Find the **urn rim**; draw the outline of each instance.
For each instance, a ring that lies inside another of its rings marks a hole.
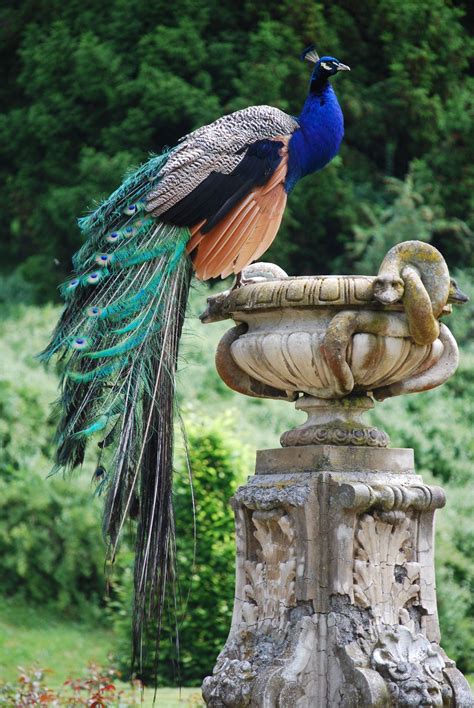
[[[384,311],[403,311],[403,304],[399,302],[391,305],[385,305],[376,300],[373,293],[376,276],[358,275],[314,275],[310,276],[299,276],[248,284],[228,292],[219,304],[221,315],[231,318],[234,313],[243,312],[247,313],[292,308],[304,309],[325,308],[363,308]]]

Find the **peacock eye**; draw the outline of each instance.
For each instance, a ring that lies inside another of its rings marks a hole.
[[[80,336],[75,338],[71,341],[71,347],[76,350],[83,350],[89,347],[89,340],[85,337]]]
[[[99,317],[102,312],[102,309],[96,306],[92,306],[94,307],[91,307],[86,310],[86,314],[90,317]]]
[[[108,254],[98,254],[95,259],[95,261],[98,265],[102,266],[106,266],[108,264],[112,261],[112,256]]]

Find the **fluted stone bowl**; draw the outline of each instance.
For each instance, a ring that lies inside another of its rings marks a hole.
[[[377,276],[330,276],[288,277],[278,269],[279,278],[263,270],[266,276],[248,277],[242,286],[209,299],[207,311],[202,315],[203,322],[231,318],[237,326],[225,334],[218,347],[216,362],[219,375],[234,390],[252,396],[296,400],[303,394],[296,406],[308,411],[305,442],[290,430],[282,440],[283,444],[310,444],[326,442],[341,444],[369,444],[383,446],[389,443],[387,436],[373,434],[371,442],[369,428],[355,424],[355,408],[364,409],[371,406],[367,393],[380,400],[390,396],[425,390],[440,385],[455,371],[458,363],[458,347],[447,327],[435,320],[435,328],[423,342],[415,341],[411,330],[413,326],[402,301],[385,303],[376,298]],[[357,429],[366,431],[356,441],[352,433]],[[442,308],[441,315],[451,311],[448,305]],[[308,436],[308,427],[314,431]]]

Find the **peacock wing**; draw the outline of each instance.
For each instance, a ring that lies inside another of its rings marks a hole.
[[[202,226],[195,228],[187,249],[192,255],[195,272],[198,278],[226,277],[232,273],[238,273],[251,262],[258,259],[270,246],[278,231],[286,204],[287,196],[284,186],[287,169],[287,137],[279,138],[283,143],[282,158],[278,167],[264,185],[254,187],[247,196],[235,205],[223,220],[217,223],[210,231],[203,233]]]
[[[216,191],[221,193],[220,200],[226,195],[233,195],[238,179],[225,180],[220,178],[233,175],[239,164],[246,161],[245,175],[259,169],[268,169],[268,165],[258,165],[256,161],[249,160],[248,150],[255,142],[273,140],[276,136],[292,134],[300,126],[295,118],[274,107],[264,105],[250,107],[222,117],[210,124],[202,127],[183,137],[177,147],[173,149],[159,174],[160,182],[149,192],[147,209],[152,215],[174,224],[191,226],[199,220],[189,221],[189,209],[192,204],[196,211],[198,203],[205,202],[211,197],[211,207],[215,208]],[[189,196],[193,197],[183,205],[183,200]],[[212,175],[218,175],[213,179],[207,179]],[[176,205],[180,206],[173,210]]]
[[[193,264],[198,277],[205,278],[237,272],[265,250],[277,233],[286,203],[284,186],[287,170],[287,152],[289,139],[298,126],[297,120],[270,106],[257,106],[231,114],[186,136],[170,156],[160,173],[160,183],[149,193],[146,210],[164,222],[191,228],[192,237],[187,250],[192,254]]]

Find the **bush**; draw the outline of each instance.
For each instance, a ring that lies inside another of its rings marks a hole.
[[[36,705],[66,706],[70,708],[78,706],[90,706],[94,708],[106,708],[110,706],[119,706],[125,708],[139,705],[140,699],[140,684],[133,685],[130,692],[118,688],[114,683],[120,678],[120,674],[111,668],[106,669],[91,663],[88,668],[86,674],[80,678],[67,680],[58,691],[47,687],[46,676],[52,670],[33,667],[25,670],[19,667],[20,673],[15,684],[11,683],[0,683],[0,705],[4,705],[10,708],[25,708]]]
[[[472,674],[474,670],[474,520],[472,495],[466,494],[465,488],[446,487],[447,507],[437,512],[436,555],[436,576],[438,607],[442,638],[442,645],[449,657],[456,660],[459,669],[464,673]]]
[[[235,552],[233,515],[228,500],[244,473],[245,451],[229,430],[231,421],[221,417],[217,420],[202,418],[187,420],[186,427],[193,488],[189,483],[187,466],[183,455],[175,476],[174,499],[176,530],[178,593],[176,614],[174,610],[174,597],[169,597],[167,623],[164,628],[160,650],[159,683],[164,685],[180,681],[182,686],[193,685],[211,672],[217,656],[227,637],[233,605],[234,587],[234,560]],[[120,666],[125,673],[130,670],[130,608],[132,596],[132,571],[130,566],[115,584],[114,591],[118,598],[112,605],[113,619],[120,641]],[[155,639],[154,629],[150,627],[140,679],[150,681],[154,678],[153,662]],[[176,625],[178,629],[179,651],[177,650],[175,630]]]
[[[393,398],[377,405],[371,416],[373,422],[390,434],[392,447],[410,447],[414,449],[416,466],[418,473],[432,475],[436,478],[438,484],[450,483],[454,485],[465,485],[471,481],[471,469],[474,452],[474,442],[471,429],[472,401],[474,394],[474,352],[465,349],[461,354],[461,361],[458,371],[444,386],[430,391]]]
[[[51,467],[53,427],[50,421],[50,405],[56,395],[57,382],[54,374],[45,372],[34,357],[46,339],[57,312],[56,308],[17,307],[11,307],[2,323],[3,336],[0,348],[0,356],[3,365],[0,380],[0,592],[5,596],[16,596],[28,602],[52,606],[71,615],[86,613],[99,616],[104,594],[104,548],[100,526],[101,507],[94,498],[92,488],[77,479],[46,478]]]
[[[362,205],[363,217],[353,228],[354,236],[347,245],[347,250],[355,264],[356,272],[363,274],[376,274],[384,256],[394,245],[414,238],[418,240],[437,244],[444,250],[444,240],[462,244],[464,248],[465,264],[472,262],[471,244],[472,233],[467,224],[459,219],[447,217],[439,200],[432,194],[433,188],[432,183],[424,184],[424,179],[419,173],[418,165],[414,162],[404,180],[387,177],[385,181],[386,187],[386,200],[390,203],[382,208],[369,202]]]
[[[100,521],[100,507],[92,497],[91,491],[69,481],[45,479],[33,472],[28,475],[14,474],[0,480],[0,594],[19,597],[28,602],[52,605],[70,615],[92,613],[99,617],[104,595],[104,545],[101,538]]]

